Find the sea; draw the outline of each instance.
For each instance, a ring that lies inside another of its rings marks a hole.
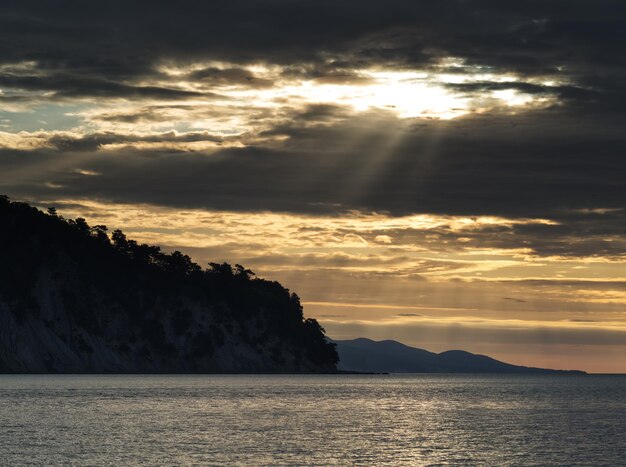
[[[0,376],[0,464],[8,466],[31,465],[167,465],[243,465],[248,466],[303,465],[456,465],[611,466],[626,465],[626,376],[574,375],[417,375],[60,375]]]

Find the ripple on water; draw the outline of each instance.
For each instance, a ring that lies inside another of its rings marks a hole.
[[[626,377],[588,376],[491,376],[426,375],[214,376],[0,376],[0,465],[43,464],[135,465],[140,464],[256,465],[437,464],[544,465],[621,465],[626,457]]]

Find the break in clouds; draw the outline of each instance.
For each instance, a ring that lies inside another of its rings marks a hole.
[[[334,321],[343,313],[331,304],[367,301],[469,310],[465,314],[516,313],[520,319],[549,308],[565,321],[585,309],[608,324],[623,318],[625,276],[620,270],[626,250],[625,77],[626,8],[622,1],[452,1],[326,2],[282,1],[180,2],[5,2],[0,11],[0,193],[46,206],[53,203],[65,212],[124,227],[141,240],[188,249],[200,260],[238,260],[286,281]],[[376,298],[363,299],[362,290],[372,290],[372,280],[387,284]],[[452,303],[449,293],[465,284],[466,298]],[[298,272],[310,278],[304,284],[293,276]],[[433,283],[447,291],[433,296]],[[144,217],[124,216],[135,209]],[[399,315],[393,310],[378,317]]]
[[[439,2],[364,2],[230,2],[217,6],[193,2],[57,3],[25,1],[6,4],[0,16],[0,136],[3,191],[22,198],[96,197],[100,199],[229,210],[274,210],[325,214],[357,210],[403,214],[420,213],[545,217],[569,223],[590,213],[590,224],[606,224],[606,236],[613,235],[623,219],[623,72],[624,7],[618,2],[519,2],[461,1]]]

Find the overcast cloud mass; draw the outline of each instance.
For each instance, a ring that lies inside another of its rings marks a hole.
[[[331,336],[392,338],[434,350],[462,348],[525,364],[626,372],[626,305],[626,7],[622,0],[487,1],[471,0],[372,1],[86,2],[27,0],[0,5],[0,193],[44,207],[55,205],[62,214],[121,228],[139,240],[185,250],[200,262],[224,260],[246,264],[264,277],[278,279],[303,296],[306,314],[319,318]]]

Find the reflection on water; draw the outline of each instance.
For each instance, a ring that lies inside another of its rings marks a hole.
[[[25,464],[181,464],[306,465],[479,463],[493,465],[620,465],[626,458],[626,377],[590,376],[478,376],[441,375],[376,376],[344,375],[340,376],[0,376],[0,464],[9,465]]]

